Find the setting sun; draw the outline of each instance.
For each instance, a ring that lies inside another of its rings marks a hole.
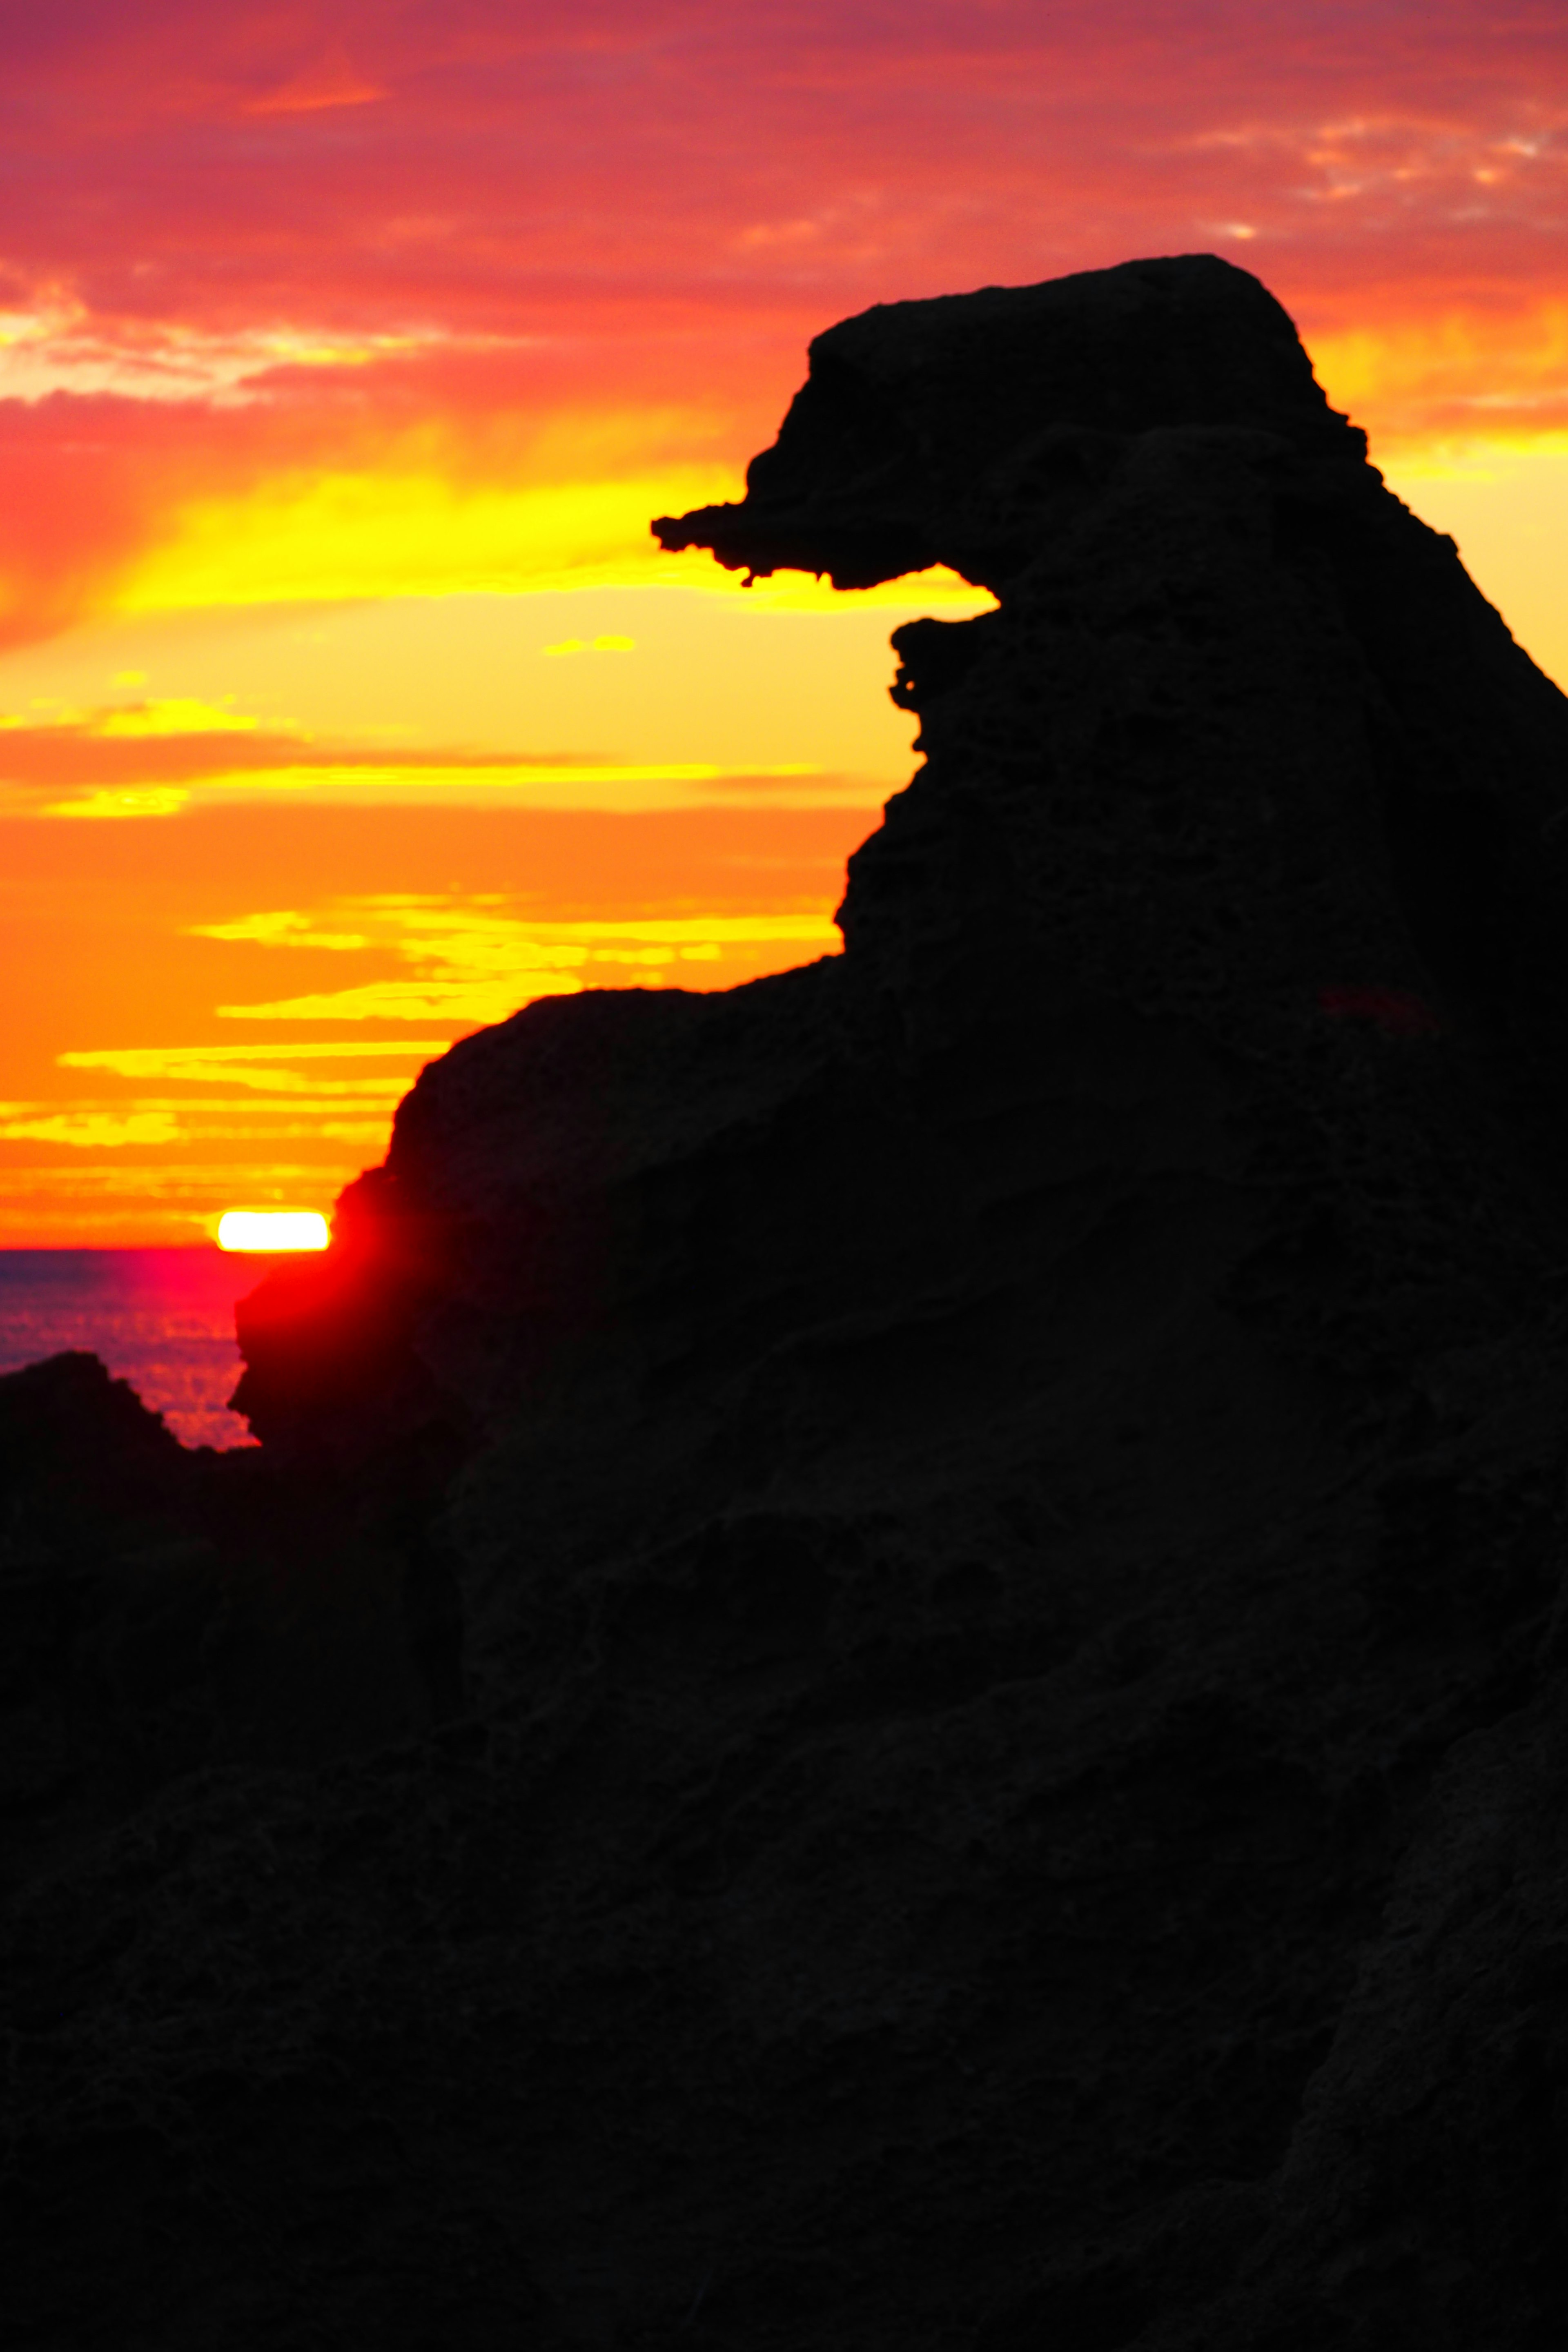
[[[219,1246],[229,1252],[291,1252],[324,1250],[330,1238],[326,1217],[316,1212],[254,1212],[235,1210],[224,1213],[218,1223]]]

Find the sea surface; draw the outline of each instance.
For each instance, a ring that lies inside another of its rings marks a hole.
[[[184,1248],[0,1250],[0,1374],[68,1349],[87,1349],[100,1357],[114,1375],[129,1380],[147,1406],[161,1412],[184,1444],[226,1448],[252,1442],[244,1418],[226,1409],[241,1368],[234,1334],[234,1303],[250,1290],[276,1261],[264,1255],[227,1254],[212,1245]]]

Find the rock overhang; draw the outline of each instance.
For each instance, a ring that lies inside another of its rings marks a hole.
[[[1213,255],[1144,259],[1017,289],[998,288],[873,308],[820,334],[810,346],[810,369],[773,446],[751,462],[745,500],[658,520],[651,528],[666,549],[709,548],[724,566],[761,576],[785,568],[827,574],[839,589],[867,588],[942,562],[994,591],[1015,574],[1028,548],[1005,493],[1030,468],[1063,493],[1094,481],[1131,437],[1170,427],[1247,427],[1280,437],[1311,465],[1360,467],[1366,436],[1330,407],[1288,314],[1258,278]]]

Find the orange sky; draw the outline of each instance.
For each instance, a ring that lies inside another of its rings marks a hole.
[[[1037,278],[1145,253],[1213,249],[1258,270],[1297,318],[1331,396],[1366,426],[1390,482],[1444,530],[1542,665],[1568,680],[1568,621],[1556,551],[1568,530],[1568,28],[1556,5],[1045,5],[997,0],[721,7],[716,0],[238,6],[0,0],[6,193],[0,250],[0,1244],[200,1239],[229,1205],[320,1207],[382,1148],[395,1097],[444,1042],[548,989],[720,984],[827,950],[845,856],[910,771],[912,722],[888,701],[888,630],[907,613],[986,604],[940,576],[849,599],[788,579],[747,591],[704,559],[658,554],[648,518],[735,493],[802,376],[809,335],[868,302]]]

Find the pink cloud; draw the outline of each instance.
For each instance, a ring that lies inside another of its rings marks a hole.
[[[520,14],[509,5],[206,12],[167,1],[135,11],[68,7],[11,51],[7,257],[42,280],[84,284],[95,307],[214,320],[287,314],[363,321],[431,311],[447,323],[512,325],[539,308],[591,320],[603,299],[651,310],[676,299],[721,316],[731,304],[834,305],[1192,243],[1237,218],[1281,241],[1287,269],[1357,282],[1394,264],[1445,277],[1483,253],[1488,274],[1537,280],[1547,258],[1514,243],[1556,233],[1568,113],[1568,40],[1559,11],[1458,6],[1058,6],[961,0],[910,6],[559,5]],[[774,233],[805,222],[813,246]]]
[[[388,95],[385,88],[357,73],[342,41],[333,42],[308,65],[292,72],[271,90],[247,101],[247,110],[254,114],[312,112],[372,102]]]

